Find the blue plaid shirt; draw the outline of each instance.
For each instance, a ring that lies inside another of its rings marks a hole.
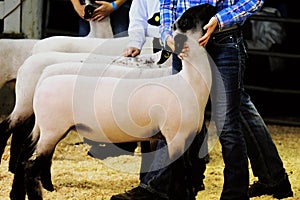
[[[183,14],[185,10],[191,7],[207,3],[217,7],[217,13],[215,16],[217,17],[220,30],[227,27],[230,27],[236,24],[241,26],[247,18],[253,14],[260,10],[265,0],[160,0],[161,6],[160,5],[161,21],[160,32],[163,42],[165,43],[167,36],[172,35],[171,27],[175,20]]]

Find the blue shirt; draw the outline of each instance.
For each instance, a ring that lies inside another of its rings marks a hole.
[[[161,21],[160,32],[163,42],[165,42],[167,37],[173,34],[171,29],[172,25],[176,20],[178,18],[189,8],[195,6],[207,3],[217,7],[217,14],[215,15],[218,21],[219,28],[220,30],[227,27],[230,27],[236,24],[241,26],[247,18],[253,14],[260,10],[265,0],[160,0],[161,5],[160,8]]]

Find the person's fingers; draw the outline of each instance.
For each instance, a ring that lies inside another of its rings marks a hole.
[[[108,3],[105,1],[95,1],[95,3],[100,5]]]
[[[124,54],[122,54],[126,57],[130,57],[132,53],[132,50],[130,49],[125,49]]]
[[[96,15],[94,16],[93,16],[92,20],[95,21],[99,22],[100,21],[104,19],[106,17],[102,15]]]
[[[166,41],[168,46],[169,46],[174,53],[175,49],[174,40],[172,36],[168,36]]]
[[[206,34],[198,40],[199,45],[203,46],[207,46],[206,45],[209,39],[209,35]]]
[[[131,56],[134,57],[135,57],[140,54],[140,51],[137,49],[136,49],[132,52]]]
[[[189,48],[187,44],[185,42],[183,49],[182,48],[182,53],[187,53],[189,50]]]
[[[207,31],[206,32],[198,41],[199,45],[204,46],[206,46],[211,36],[211,35],[214,31],[218,23],[218,21],[216,17],[212,17],[208,23],[209,24],[207,24],[202,28]]]

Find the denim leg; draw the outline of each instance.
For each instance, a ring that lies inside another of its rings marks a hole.
[[[241,112],[242,123],[243,129],[243,133],[246,141],[247,149],[247,153],[250,160],[251,165],[254,176],[258,177],[261,182],[269,186],[274,186],[285,178],[285,169],[283,168],[283,164],[276,147],[266,126],[262,118],[251,101],[249,95],[243,91],[242,95]]]
[[[185,193],[193,188],[197,189],[199,187],[203,184],[204,174],[206,167],[205,159],[199,157],[200,148],[204,145],[205,147],[201,149],[207,150],[207,143],[206,136],[207,132],[206,128],[205,123],[201,131],[195,138],[191,145],[187,150],[184,155],[174,162],[170,163],[167,146],[164,141],[158,141],[157,148],[152,164],[149,171],[141,178],[140,186],[144,188],[165,198],[173,196],[171,199],[178,199],[180,195],[186,194],[195,195],[190,193]],[[175,190],[174,192],[174,187],[178,187],[178,184],[180,184],[180,190]]]
[[[128,36],[129,17],[129,11],[131,3],[131,1],[127,1],[115,11],[110,15],[111,24],[113,33],[115,38]]]
[[[241,93],[243,86],[243,80],[242,82],[245,64],[245,51],[243,42],[241,32],[235,30],[213,35],[207,48],[216,65],[213,69],[212,103],[213,111],[218,133],[220,133],[219,139],[222,146],[222,154],[225,165],[224,172],[224,181],[223,190],[221,195],[221,199],[240,199],[249,199],[248,194],[249,180],[248,161],[245,142],[241,130],[240,108],[241,98]]]
[[[166,144],[164,141],[158,141],[157,146],[157,150],[155,153],[154,159],[150,168],[149,172],[145,174],[141,180],[140,185],[142,187],[150,191],[161,195],[162,196],[167,197],[168,192],[172,175],[172,171],[168,165],[170,163],[168,151]]]
[[[194,140],[190,146],[187,150],[184,155],[185,156],[185,160],[184,164],[185,166],[185,172],[187,177],[187,181],[191,188],[192,187],[197,188],[203,184],[203,180],[205,177],[206,164],[205,157],[208,153],[208,144],[207,129],[205,125],[205,123],[204,122],[201,131],[197,134]]]
[[[172,74],[176,74],[182,70],[182,63],[180,59],[179,59],[177,54],[173,53],[172,56]]]
[[[79,20],[79,35],[80,37],[84,37],[88,35],[90,31],[90,26],[89,22],[81,18]]]

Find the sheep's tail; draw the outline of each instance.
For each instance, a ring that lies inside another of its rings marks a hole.
[[[35,125],[35,127],[31,133],[27,138],[26,137],[23,144],[21,147],[20,153],[18,157],[16,166],[15,170],[15,174],[10,195],[11,199],[25,199],[26,191],[24,184],[26,172],[26,163],[34,153],[39,137],[39,131],[36,130],[38,130]]]

